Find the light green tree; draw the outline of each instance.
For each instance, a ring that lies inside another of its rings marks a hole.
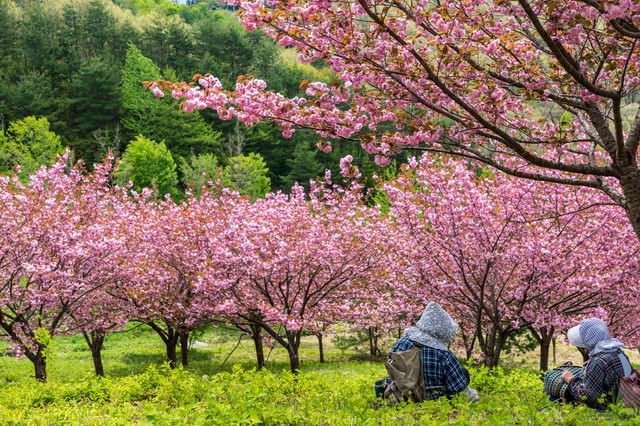
[[[227,166],[224,169],[222,182],[224,186],[236,190],[242,194],[248,196],[252,200],[262,197],[269,192],[271,183],[268,175],[269,171],[264,160],[260,154],[254,153],[250,153],[247,155],[241,155],[229,158]]]
[[[191,189],[196,197],[200,196],[202,192],[202,188],[208,186],[208,182],[218,180],[219,176],[222,172],[222,168],[218,163],[217,158],[211,154],[201,154],[197,156],[191,156],[189,161],[181,159],[180,169],[183,183],[187,188]]]
[[[29,116],[23,119],[11,122],[6,132],[0,134],[0,173],[11,173],[16,164],[21,166],[20,178],[25,178],[34,172],[42,165],[51,165],[55,160],[57,155],[61,154],[63,150],[60,137],[49,129],[48,119]]]
[[[145,187],[152,188],[159,198],[169,193],[172,197],[178,197],[176,163],[164,143],[157,143],[139,134],[128,146],[114,175],[117,184],[125,185],[129,182],[133,182],[133,189],[139,192]]]

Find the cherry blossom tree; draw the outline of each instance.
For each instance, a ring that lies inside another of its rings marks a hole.
[[[96,165],[92,173],[86,173],[80,163],[65,172],[67,157],[63,156],[49,168],[43,167],[24,185],[15,177],[2,177],[0,183],[0,326],[9,338],[17,355],[26,357],[34,364],[36,380],[46,381],[46,365],[52,336],[65,332],[68,328],[63,322],[70,314],[79,319],[92,309],[94,300],[91,296],[112,282],[113,265],[110,261],[122,245],[122,241],[109,219],[116,208],[108,182],[111,170],[110,159],[101,165]]]
[[[248,30],[261,29],[282,45],[296,47],[302,61],[323,60],[337,76],[337,83],[301,82],[307,96],[291,98],[267,90],[265,81],[240,77],[233,92],[226,91],[216,77],[196,75],[193,84],[157,82],[148,86],[159,96],[169,89],[186,111],[211,108],[223,119],[237,118],[246,125],[265,119],[281,124],[284,136],[290,136],[298,126],[315,129],[325,140],[318,145],[327,152],[336,139],[359,141],[381,166],[389,163],[392,156],[405,149],[450,153],[475,160],[517,177],[601,190],[624,209],[636,235],[640,237],[640,171],[636,162],[640,140],[640,113],[634,101],[640,86],[640,51],[637,44],[640,37],[640,2],[624,0],[522,0],[507,1],[457,0],[445,2],[427,0],[255,1],[227,0],[239,8],[239,17]]]
[[[388,255],[385,263],[385,267],[374,286],[367,282],[361,282],[362,287],[359,298],[349,300],[348,316],[342,317],[342,322],[349,324],[353,331],[364,332],[369,343],[369,354],[373,357],[380,355],[384,352],[379,343],[380,339],[388,334],[400,336],[403,329],[414,324],[420,316],[429,300],[429,287],[410,264],[411,258],[405,256],[407,249],[407,244],[413,243],[409,236],[398,232],[399,228],[389,221],[385,234],[378,237],[384,240]],[[415,297],[415,290],[417,286],[422,286],[421,297]]]
[[[574,188],[512,178],[501,173],[483,176],[478,164],[424,157],[415,168],[387,187],[393,214],[400,227],[396,234],[407,236],[406,257],[412,259],[410,266],[420,279],[410,293],[415,300],[435,299],[442,303],[461,322],[464,338],[480,345],[486,366],[496,366],[505,343],[513,334],[526,326],[532,329],[541,346],[541,369],[547,369],[549,345],[556,329],[565,327],[579,316],[602,310],[619,296],[635,294],[633,284],[625,279],[633,269],[615,267],[629,264],[629,259],[640,247],[636,239],[632,237],[623,251],[610,250],[613,241],[621,234],[633,235],[621,208],[597,191],[578,191]]]
[[[384,222],[380,218],[379,212],[363,205],[356,191],[333,191],[314,186],[307,200],[303,188],[295,185],[290,195],[273,194],[236,210],[235,226],[229,226],[222,236],[226,252],[218,261],[226,265],[228,286],[225,310],[246,321],[260,327],[288,351],[291,369],[293,373],[300,369],[298,350],[304,328],[313,329],[316,324],[330,318],[334,321],[349,315],[345,310],[348,300],[360,297],[366,288],[358,282],[367,281],[374,287],[385,257],[385,247],[377,235],[383,235]]]
[[[127,262],[136,244],[132,231],[136,222],[132,220],[132,213],[136,211],[137,203],[136,199],[129,196],[126,188],[115,187],[111,191],[111,201],[108,209],[103,211],[98,219],[101,225],[106,232],[89,236],[92,241],[109,240],[115,237],[118,242],[117,248],[112,244],[112,250],[101,259],[97,259],[99,263],[91,265],[93,269],[92,274],[84,277],[92,278],[95,283],[104,283],[98,290],[92,292],[86,296],[85,302],[69,312],[64,325],[65,334],[72,334],[81,333],[91,353],[95,372],[97,376],[104,376],[104,369],[101,354],[106,336],[111,332],[124,328],[127,323],[133,319],[131,312],[121,298],[113,296],[131,281],[127,269],[123,267]]]
[[[188,365],[188,337],[190,332],[211,320],[216,310],[220,293],[211,285],[205,293],[198,284],[206,270],[211,272],[208,256],[216,257],[209,248],[216,231],[215,227],[217,210],[215,199],[206,193],[198,199],[191,196],[178,205],[168,198],[159,203],[143,197],[138,200],[134,223],[129,232],[135,242],[134,247],[125,263],[130,286],[123,286],[114,295],[130,303],[131,317],[150,326],[161,337],[166,347],[166,355],[171,367],[175,368],[177,364],[176,345],[180,343],[182,365]]]

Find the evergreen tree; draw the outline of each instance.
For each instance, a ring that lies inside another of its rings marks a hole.
[[[122,75],[123,116],[122,123],[124,128],[131,133],[138,133],[155,140],[163,141],[175,156],[186,158],[193,154],[208,153],[220,154],[221,150],[221,143],[222,135],[205,122],[198,111],[191,113],[183,113],[174,102],[155,98],[151,92],[144,87],[144,81],[152,81],[162,78],[161,73],[155,64],[141,53],[135,45],[130,43]]]
[[[282,178],[286,188],[290,188],[295,182],[303,186],[307,189],[309,188],[309,180],[322,174],[324,167],[317,159],[317,154],[318,150],[314,147],[310,147],[308,142],[304,141],[297,144],[294,150],[292,158],[287,159],[287,165],[290,169],[288,174]]]
[[[259,154],[253,153],[246,155],[241,155],[229,158],[228,164],[224,169],[222,182],[225,187],[231,188],[247,196],[252,200],[263,197],[270,191],[270,180],[268,176],[269,171],[264,160]]]
[[[203,187],[206,187],[209,181],[216,181],[222,172],[222,168],[219,166],[217,158],[211,154],[201,154],[197,156],[192,156],[188,162],[182,158],[180,168],[182,176],[182,180],[185,187],[190,189],[196,196],[200,196]]]
[[[72,96],[70,100],[70,112],[69,122],[77,136],[72,143],[77,155],[90,164],[98,160],[97,154],[100,149],[92,135],[99,130],[112,130],[116,128],[120,117],[121,95],[119,69],[108,62],[100,60],[84,63],[74,76],[72,87]]]

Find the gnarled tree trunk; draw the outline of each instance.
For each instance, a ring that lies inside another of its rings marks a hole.
[[[286,334],[288,346],[287,348],[289,356],[291,373],[295,374],[299,373],[300,368],[299,348],[302,330],[298,330],[288,331],[287,329]]]
[[[38,348],[37,353],[27,352],[25,354],[29,360],[33,363],[34,367],[35,377],[37,381],[42,382],[47,382],[46,360],[46,356],[43,352],[43,348]]]
[[[477,334],[478,342],[484,357],[484,364],[486,367],[493,368],[497,367],[499,363],[501,352],[507,339],[513,332],[513,330],[504,330],[500,328],[500,324],[495,323],[490,325],[489,331],[487,333],[483,333],[482,329],[477,329]]]
[[[530,327],[529,329],[539,345],[540,351],[539,363],[539,367],[541,371],[547,371],[549,368],[549,360],[550,348],[551,344],[554,340],[555,332],[555,328],[551,326],[547,327],[543,327],[537,328]],[[555,361],[555,353],[554,355],[554,363]]]
[[[626,214],[638,238],[640,239],[640,173],[634,160],[628,165],[623,167],[619,167],[620,181],[624,194],[626,202]]]

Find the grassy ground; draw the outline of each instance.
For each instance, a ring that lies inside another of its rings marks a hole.
[[[252,340],[244,338],[232,353],[238,341],[237,332],[220,329],[209,330],[199,338],[200,343],[190,351],[190,365],[186,370],[170,371],[164,366],[162,342],[154,333],[144,327],[108,336],[103,354],[107,378],[94,379],[90,355],[81,336],[55,339],[54,355],[49,364],[49,384],[34,383],[31,363],[0,355],[0,424],[338,424],[640,424],[630,411],[615,407],[607,413],[597,413],[585,407],[577,408],[548,403],[541,390],[541,382],[536,371],[537,355],[533,353],[522,356],[505,356],[505,369],[492,371],[472,367],[472,384],[482,396],[479,404],[469,404],[463,398],[389,407],[380,406],[373,396],[372,383],[386,374],[381,361],[368,359],[360,351],[336,349],[330,339],[326,339],[326,364],[317,362],[317,340],[312,337],[304,338],[301,349],[302,372],[297,378],[289,375],[286,352],[277,347],[270,353],[266,371],[255,373]],[[564,345],[558,345],[558,362],[569,359],[579,363],[580,355]],[[0,354],[7,345],[1,343]]]

